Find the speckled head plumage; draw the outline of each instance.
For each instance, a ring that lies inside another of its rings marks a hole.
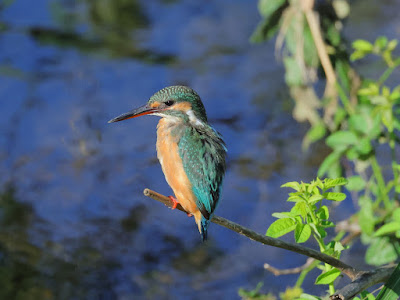
[[[170,108],[166,110],[161,114],[176,116],[182,116],[177,112],[183,112],[186,110],[192,110],[194,114],[197,118],[203,122],[207,122],[207,117],[205,109],[203,104],[198,94],[194,90],[189,87],[185,86],[171,86],[162,89],[153,95],[148,101],[148,105],[153,105],[156,103],[160,103],[160,105],[165,105]]]
[[[169,117],[176,118],[187,121],[194,121],[199,120],[200,122],[207,123],[207,115],[203,104],[198,94],[192,89],[186,86],[170,86],[160,90],[152,96],[150,98],[146,105],[140,107],[119,116],[109,121],[109,123],[116,122],[149,114],[169,118]]]
[[[194,216],[203,240],[207,239],[207,229],[216,207],[219,201],[225,169],[226,148],[221,136],[208,124],[206,112],[199,95],[191,88],[184,86],[171,86],[163,89],[154,94],[145,105],[121,115],[108,122],[116,122],[144,115],[156,115],[162,117],[157,127],[157,155],[168,183],[174,192],[177,199],[171,196],[174,201],[179,202],[186,211]]]

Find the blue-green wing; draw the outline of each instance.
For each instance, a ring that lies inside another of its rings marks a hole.
[[[183,134],[179,142],[179,153],[182,160],[184,169],[192,186],[193,192],[197,199],[196,204],[205,219],[210,219],[219,199],[223,179],[225,171],[225,162],[226,150],[225,145],[220,135],[209,126],[202,128],[188,127]]]

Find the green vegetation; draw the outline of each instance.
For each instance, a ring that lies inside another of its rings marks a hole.
[[[308,149],[312,143],[324,141],[331,151],[319,167],[318,176],[338,179],[315,180],[310,183],[291,182],[284,185],[295,190],[287,199],[295,204],[289,212],[273,213],[277,219],[267,230],[267,236],[278,237],[293,231],[296,243],[304,243],[312,236],[319,246],[320,251],[339,259],[342,251],[351,247],[354,240],[359,238],[366,247],[365,263],[377,267],[398,261],[400,250],[400,209],[399,205],[400,183],[400,165],[398,160],[400,99],[400,85],[394,86],[392,74],[400,66],[400,58],[394,54],[399,41],[380,36],[373,42],[359,39],[353,42],[351,50],[341,37],[342,19],[349,15],[350,4],[345,0],[323,1],[316,4],[312,1],[260,0],[258,5],[262,20],[251,38],[251,42],[262,42],[276,35],[276,44],[286,70],[285,79],[295,103],[294,116],[298,121],[307,121],[311,126],[303,141],[304,149]],[[315,284],[325,284],[329,286],[329,294],[334,295],[337,289],[335,280],[342,272],[326,264],[315,261],[298,272],[299,276],[294,288],[297,292],[293,294],[293,287],[280,295],[280,299],[319,299],[320,295],[305,294],[301,288],[305,277],[313,268],[318,268],[323,272],[315,280]],[[339,228],[329,219],[330,206],[323,200],[342,201],[346,196],[339,190],[345,188],[350,193],[358,211],[342,224],[348,224]],[[376,56],[382,69],[378,78],[363,78],[353,67],[354,61],[364,60],[371,55]],[[397,268],[377,299],[397,299],[400,294],[400,283]],[[326,78],[325,90],[321,98],[315,86],[318,72]],[[374,299],[379,289],[372,293],[359,290],[359,299]],[[250,292],[245,295],[242,289],[240,295],[247,299],[260,299],[260,286],[253,291],[257,297],[252,297]],[[327,234],[328,227],[333,229]],[[333,188],[334,192],[326,191]]]

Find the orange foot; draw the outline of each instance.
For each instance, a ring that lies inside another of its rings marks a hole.
[[[178,202],[176,198],[172,196],[168,196],[168,198],[170,198],[172,200],[173,204],[171,207],[171,209],[176,209],[177,206],[179,202]]]
[[[187,213],[187,214],[188,217],[192,217],[194,215],[190,213]]]

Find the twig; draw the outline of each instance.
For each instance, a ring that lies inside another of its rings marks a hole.
[[[315,0],[303,0],[302,2],[303,10],[313,38],[320,62],[326,76],[326,85],[324,95],[324,97],[332,99],[331,100],[325,109],[324,119],[328,124],[332,122],[332,117],[336,110],[338,104],[336,84],[337,81],[335,72],[329,57],[326,46],[324,42],[318,18],[318,14],[313,9],[314,4]]]
[[[317,51],[319,57],[326,76],[327,82],[327,88],[334,88],[336,81],[336,76],[330,60],[326,48],[325,43],[324,43],[316,13],[313,11],[314,1],[312,0],[305,0],[302,2],[303,6],[303,10],[305,14]]]
[[[391,266],[387,266],[376,269],[372,271],[364,272],[355,280],[338,291],[333,295],[329,296],[331,300],[345,300],[350,299],[369,287],[381,282],[386,282],[396,267],[392,265]]]
[[[211,222],[218,224],[260,243],[284,249],[311,257],[337,268],[345,274],[352,280],[356,279],[361,272],[339,260],[333,257],[310,248],[287,242],[274,238],[261,235],[250,229],[221,217],[213,215]],[[163,195],[146,188],[144,191],[144,195],[161,202],[170,207],[172,207],[173,203],[171,199]],[[176,208],[186,213],[187,213],[179,203]]]
[[[272,273],[276,276],[292,274],[296,274],[301,272],[312,264],[315,260],[314,258],[308,258],[305,264],[302,265],[298,267],[286,269],[279,269],[275,268],[270,265],[266,263],[264,264],[264,268]]]

